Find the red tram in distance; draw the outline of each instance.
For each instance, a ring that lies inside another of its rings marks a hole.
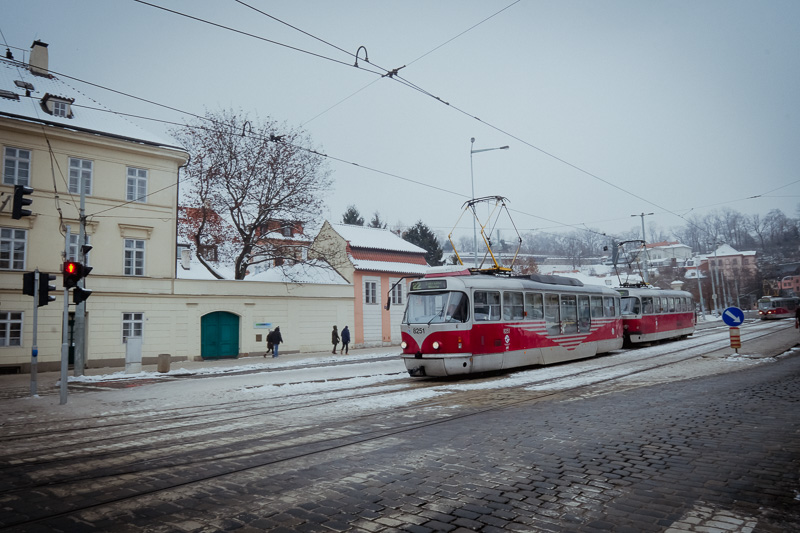
[[[634,344],[654,342],[669,339],[684,338],[694,333],[696,321],[695,308],[691,293],[685,291],[665,290],[643,287],[618,288],[617,290],[621,296],[621,311],[623,322],[625,344]]]
[[[620,293],[602,286],[584,286],[579,280],[557,276],[501,276],[471,271],[465,268],[455,271],[442,267],[431,269],[422,279],[411,282],[402,325],[402,357],[410,376],[453,376],[535,365],[543,365],[590,357],[622,348],[623,343],[622,318],[620,314]]]
[[[800,299],[797,297],[774,297],[766,296],[758,299],[758,309],[759,317],[763,320],[790,318],[794,318]]]

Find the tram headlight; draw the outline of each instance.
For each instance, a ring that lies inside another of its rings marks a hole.
[[[402,341],[400,344],[401,349],[405,350],[408,346],[407,342],[406,341]]]
[[[438,350],[439,350],[441,345],[440,344],[438,341],[436,341],[432,343],[432,345],[433,349]]]

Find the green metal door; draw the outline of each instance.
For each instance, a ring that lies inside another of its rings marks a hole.
[[[201,318],[201,357],[205,359],[226,358],[237,358],[239,351],[239,317],[234,314],[220,311],[207,314]]]

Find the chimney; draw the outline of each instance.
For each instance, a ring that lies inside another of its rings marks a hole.
[[[29,65],[31,73],[35,75],[46,77],[50,77],[49,70],[48,44],[37,40],[32,43],[29,60]]]
[[[183,248],[181,251],[181,267],[185,270],[189,270],[191,261],[191,250],[187,248]]]

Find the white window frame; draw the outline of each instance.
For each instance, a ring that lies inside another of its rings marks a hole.
[[[377,304],[377,281],[364,281],[364,304]]]
[[[31,154],[31,150],[17,148],[4,146],[3,159],[3,184],[8,185],[19,185],[30,186]]]
[[[16,228],[10,228],[4,227],[0,229],[0,270],[6,270],[19,271],[25,269],[27,250],[27,230]]]
[[[147,200],[148,170],[134,167],[127,167],[126,192],[126,200],[132,202],[146,203]]]
[[[23,339],[23,330],[24,312],[20,311],[0,311],[0,347],[21,347]]]
[[[122,312],[122,343],[125,344],[128,338],[139,338],[143,339],[144,321],[144,312]]]
[[[124,253],[123,274],[127,276],[145,276],[145,251],[146,249],[145,240],[125,238],[124,241]]]
[[[75,194],[80,194],[80,182],[81,174],[84,174],[84,187],[86,195],[91,195],[92,191],[93,161],[91,160],[69,157],[69,183],[68,188],[70,193]]]
[[[68,118],[69,116],[69,103],[61,100],[52,99],[52,112],[53,116]]]
[[[78,242],[80,237],[79,233],[71,233],[70,236],[67,258],[68,261],[80,261],[79,252]],[[86,244],[89,245],[91,241],[91,235],[85,235]],[[89,258],[90,253],[87,253],[87,257],[85,259],[84,264],[90,265]]]

